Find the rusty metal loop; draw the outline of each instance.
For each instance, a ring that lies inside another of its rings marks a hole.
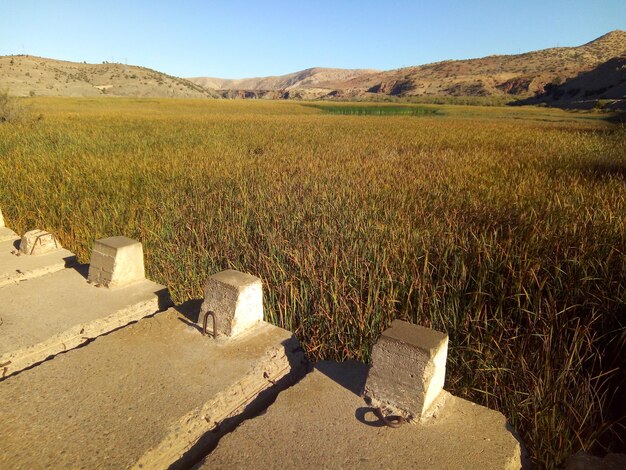
[[[47,236],[47,235],[51,235],[53,240],[55,244],[55,248],[59,249],[58,248],[58,243],[56,235],[52,234],[48,232],[49,233],[43,233],[37,236],[30,251],[29,255],[32,255],[35,249],[37,243],[38,241],[40,245],[42,245],[41,238]]]
[[[203,336],[207,336],[208,335],[207,328],[208,317],[211,316],[213,321],[213,338],[217,338],[216,320],[216,316],[214,312],[212,311],[207,311],[204,317],[202,330],[201,332]]]
[[[401,426],[401,425],[407,421],[401,416],[385,416],[381,408],[377,407],[378,408],[373,408],[374,413],[380,420],[383,424],[389,427],[393,428],[397,428]]]

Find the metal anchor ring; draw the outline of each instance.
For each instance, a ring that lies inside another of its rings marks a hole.
[[[212,317],[213,327],[213,338],[217,338],[216,320],[216,316],[214,312],[212,311],[207,311],[204,317],[203,322],[203,326],[201,332],[203,336],[207,336],[208,335],[207,328],[208,317],[210,316]]]
[[[385,425],[392,428],[397,428],[401,426],[401,425],[407,421],[401,416],[385,416],[381,408],[377,407],[378,408],[373,408],[374,413],[382,422]]]

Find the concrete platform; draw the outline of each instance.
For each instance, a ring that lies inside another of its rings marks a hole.
[[[359,469],[363,468],[470,469],[517,469],[521,467],[520,444],[507,429],[506,420],[502,414],[448,394],[445,404],[428,424],[407,423],[397,428],[384,427],[359,395],[365,382],[367,367],[359,362],[340,363],[322,362],[298,384],[282,393],[266,413],[243,423],[232,433],[222,438],[217,447],[196,469],[243,469],[326,468]]]
[[[75,349],[0,382],[0,408],[2,412],[0,431],[0,468],[63,468],[112,469],[135,468],[156,469],[181,467],[205,453],[211,439],[206,433],[236,421],[245,408],[253,406],[259,394],[272,395],[281,384],[287,383],[302,366],[302,351],[293,335],[285,330],[263,323],[234,340],[214,339],[201,335],[197,326],[173,308],[94,340],[86,347]]]
[[[4,377],[44,360],[50,356],[73,348],[94,338],[171,306],[167,292],[163,286],[146,280],[118,289],[99,288],[92,284],[88,284],[84,274],[75,269],[71,268],[0,288],[0,316],[2,320],[0,327],[0,376]]]
[[[19,238],[17,234],[13,231],[7,227],[1,226],[1,223],[0,226],[0,242],[7,241],[12,241],[19,240]]]
[[[30,279],[61,270],[75,263],[76,259],[75,254],[65,249],[60,249],[50,253],[38,255],[24,255],[18,256],[13,252],[17,252],[20,239],[17,236],[0,241],[0,287]],[[4,228],[0,227],[0,231]]]

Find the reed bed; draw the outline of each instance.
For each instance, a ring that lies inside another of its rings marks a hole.
[[[436,108],[432,107],[409,105],[392,105],[358,104],[345,104],[326,103],[322,104],[313,104],[309,106],[325,111],[326,113],[342,115],[376,115],[380,116],[399,115],[409,115],[414,116],[433,115],[438,113]]]
[[[229,267],[258,275],[264,282],[266,320],[294,331],[312,359],[369,359],[372,344],[395,317],[446,331],[451,336],[446,389],[503,412],[522,438],[536,467],[555,468],[574,452],[624,449],[626,256],[626,131],[590,116],[545,110],[436,107],[439,115],[403,116],[334,115],[295,103],[106,99],[99,100],[33,99],[30,104],[44,119],[0,126],[0,203],[8,224],[20,232],[37,227],[52,231],[86,263],[95,238],[123,234],[144,242],[148,276],[169,286],[176,303],[200,297],[206,276]]]

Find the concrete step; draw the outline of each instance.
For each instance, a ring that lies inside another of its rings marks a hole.
[[[9,230],[4,227],[0,227],[0,287],[12,284],[61,270],[75,263],[76,259],[75,254],[62,248],[48,253],[36,255],[22,255],[19,251],[20,238],[12,232],[14,235],[2,240],[2,230]]]
[[[227,429],[244,417],[246,409],[253,409],[260,401],[276,394],[280,388],[289,384],[304,367],[302,351],[293,335],[285,330],[261,322],[236,337],[217,337],[203,336],[192,315],[171,309],[96,339],[86,347],[73,350],[0,382],[0,408],[2,412],[0,431],[0,468],[148,468],[153,469],[184,466],[205,454],[223,428]],[[89,305],[96,307],[99,301],[92,301]]]
[[[0,242],[7,241],[14,241],[19,240],[19,238],[15,232],[7,227],[5,227],[0,224]]]
[[[98,336],[157,312],[171,305],[167,291],[163,286],[144,279],[119,288],[110,289],[87,283],[85,269],[69,268],[16,284],[6,285],[0,289],[0,369],[2,377],[15,373],[58,353],[69,350]],[[29,262],[37,257],[23,256],[17,259]],[[57,256],[62,260],[58,251],[41,257]]]
[[[385,427],[361,397],[368,372],[368,366],[355,362],[340,363],[322,362],[298,384],[280,394],[274,404],[262,415],[243,423],[233,432],[221,439],[216,449],[197,466],[195,470],[236,469],[331,468],[394,468],[467,469],[519,469],[521,465],[520,444],[509,430],[502,414],[443,392],[445,399],[434,417],[424,423],[406,423],[397,428]]]

